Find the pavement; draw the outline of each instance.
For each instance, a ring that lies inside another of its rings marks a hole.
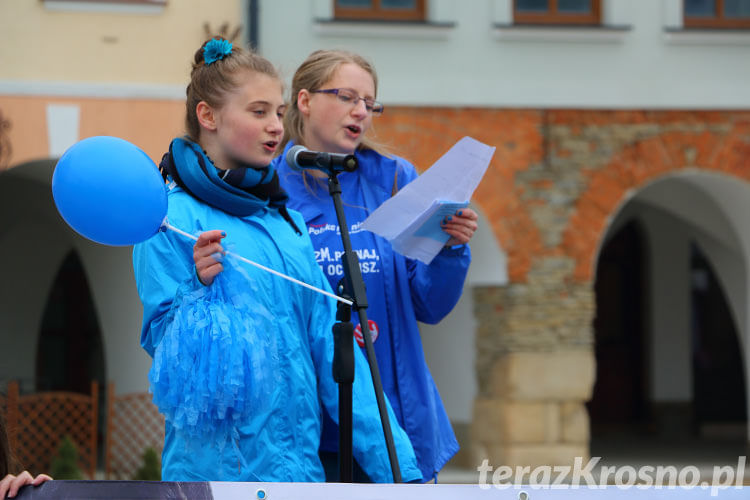
[[[712,484],[719,482],[735,484],[739,479],[740,484],[750,485],[750,447],[742,439],[724,440],[719,439],[711,440],[691,438],[668,439],[643,436],[624,435],[592,440],[591,457],[601,457],[589,470],[595,479],[605,478],[606,484],[614,484],[617,476],[626,481],[632,476],[636,480],[639,474],[645,474],[644,478],[655,480],[658,471],[666,485],[671,476],[684,483],[694,482]],[[439,475],[438,482],[442,484],[479,484],[480,474],[477,468],[459,467],[449,464]],[[524,474],[527,483],[534,468]],[[493,471],[484,475],[491,483]],[[580,464],[583,469],[588,465],[582,458]],[[544,471],[540,470],[537,477],[542,478]],[[569,484],[571,475],[563,482]],[[557,477],[553,469],[551,478]],[[494,466],[503,465],[489,463]]]

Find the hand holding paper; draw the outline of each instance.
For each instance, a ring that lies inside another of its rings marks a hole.
[[[413,235],[419,237],[431,238],[444,244],[450,239],[450,236],[442,230],[442,221],[447,217],[453,216],[458,209],[468,206],[468,202],[452,202],[444,200],[435,200],[428,210],[423,214],[427,216],[427,220],[423,220],[423,217],[418,218],[414,224],[417,228]]]
[[[363,223],[363,228],[372,231],[389,240],[395,250],[403,255],[429,264],[451,237],[441,229],[440,222],[446,215],[452,215],[458,209],[466,206],[484,174],[494,153],[495,149],[469,137],[464,137],[459,141],[424,173],[375,210]]]
[[[452,216],[446,217],[442,223],[442,230],[450,236],[444,246],[450,246],[466,244],[470,242],[478,228],[478,214],[472,208],[468,207],[458,209]]]

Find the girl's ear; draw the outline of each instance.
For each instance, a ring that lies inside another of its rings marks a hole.
[[[310,100],[311,96],[310,92],[306,89],[302,89],[298,92],[297,99],[297,106],[301,113],[305,115],[308,115],[310,111]]]
[[[214,110],[204,101],[200,101],[196,107],[196,112],[197,118],[201,126],[206,129],[213,131],[217,128],[214,114]]]

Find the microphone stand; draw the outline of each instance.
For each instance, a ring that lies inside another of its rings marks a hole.
[[[353,300],[353,305],[358,314],[378,407],[393,477],[395,483],[401,483],[402,479],[385,402],[383,389],[366,313],[368,306],[364,284],[357,255],[352,249],[350,236],[341,198],[342,190],[337,177],[338,172],[332,168],[327,171],[329,192],[333,200],[339,226],[343,249],[344,290]],[[347,388],[339,386],[339,466],[341,482],[352,482],[352,411],[351,382]],[[353,350],[353,328],[339,327],[337,340],[337,322],[334,326],[334,341],[351,346],[335,346],[335,352],[345,356],[346,349]],[[347,321],[348,307],[340,302],[336,317],[339,322]],[[340,378],[346,382],[347,376],[338,369],[334,361],[334,379]],[[351,356],[352,373],[354,367],[352,351]],[[349,405],[345,410],[342,405]]]
[[[352,409],[352,387],[355,373],[353,344],[352,340],[354,328],[351,322],[351,304],[337,302],[336,322],[332,328],[334,341],[333,370],[333,377],[339,388],[339,456],[339,481],[343,483],[352,483],[353,477],[352,430],[353,426]],[[351,299],[345,289],[344,279],[342,277],[337,286],[338,294],[343,298]]]

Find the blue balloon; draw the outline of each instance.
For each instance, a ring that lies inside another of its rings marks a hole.
[[[159,229],[167,214],[166,186],[155,164],[140,148],[125,140],[115,137],[97,136],[81,140],[69,148],[56,164],[52,180],[52,189],[54,201],[61,216],[73,229],[86,238],[105,245],[120,246],[136,244],[153,236]]]

